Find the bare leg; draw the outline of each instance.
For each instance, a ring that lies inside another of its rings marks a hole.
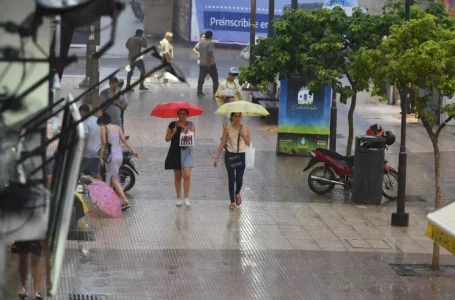
[[[20,279],[22,287],[26,287],[27,286],[27,282],[28,264],[28,253],[20,253],[19,256],[19,271]]]
[[[43,245],[42,252],[44,256],[46,277],[46,289],[48,295],[50,292],[51,287],[50,272],[51,268],[50,267],[50,253],[47,238]]]
[[[39,256],[32,254],[31,253],[32,271],[32,275],[34,286],[34,293],[36,293],[40,292],[41,284],[41,271],[40,256]]]
[[[174,180],[175,186],[175,187],[177,199],[180,199],[181,197],[182,179],[182,171],[180,170],[174,170],[175,182]]]
[[[91,176],[95,179],[102,181],[102,178],[100,174],[94,174]]]
[[[191,168],[188,167],[183,169],[183,173],[184,189],[184,198],[186,199],[189,197],[191,180]]]
[[[116,193],[119,197],[123,204],[128,204],[128,201],[123,191],[123,189],[120,183],[113,177],[111,177],[111,185],[114,189]]]

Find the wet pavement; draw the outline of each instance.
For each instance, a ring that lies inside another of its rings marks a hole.
[[[410,226],[406,228],[390,227],[390,217],[395,208],[395,203],[386,202],[378,206],[349,204],[350,195],[340,188],[325,196],[317,196],[307,188],[307,174],[301,172],[309,158],[276,157],[276,127],[264,124],[259,118],[245,118],[244,122],[251,128],[253,143],[256,149],[256,167],[246,172],[242,195],[244,202],[241,208],[234,211],[228,210],[227,174],[223,166],[214,169],[212,165],[221,133],[221,117],[212,115],[217,106],[212,97],[196,98],[193,77],[190,81],[192,89],[176,83],[167,87],[149,82],[149,92],[133,92],[128,96],[130,105],[125,115],[126,134],[130,136],[130,142],[140,155],[135,161],[140,174],[134,187],[128,195],[133,207],[119,219],[111,219],[96,211],[85,218],[87,223],[85,230],[94,231],[96,241],[69,241],[57,299],[63,299],[66,293],[107,295],[107,299],[318,299],[324,300],[335,299],[452,299],[455,291],[454,278],[432,277],[400,277],[390,268],[389,263],[431,263],[432,242],[424,234],[426,223],[425,217],[432,209],[433,182],[431,152],[409,151],[408,195],[422,198],[424,202],[409,202],[406,209],[410,214]],[[192,174],[191,208],[176,208],[172,172],[164,172],[164,160],[169,144],[164,141],[165,130],[170,120],[152,118],[148,115],[155,105],[164,102],[182,100],[200,104],[206,110],[203,116],[191,119],[195,124],[198,137],[195,152],[195,167]],[[444,166],[444,201],[453,199],[455,177],[451,168],[453,152],[443,152]],[[15,259],[9,259],[9,299],[15,299],[18,289],[18,279]],[[66,77],[62,84],[64,93],[80,93],[77,88],[80,78]],[[396,167],[399,147],[395,145],[387,152],[387,158]],[[356,114],[356,129],[365,130],[369,121]],[[443,249],[441,263],[455,264],[455,259]],[[347,108],[340,105],[338,119],[343,120],[347,114]],[[339,149],[345,148],[345,138],[339,138]],[[340,121],[339,133],[346,132],[343,121]],[[212,87],[206,86],[207,96]]]

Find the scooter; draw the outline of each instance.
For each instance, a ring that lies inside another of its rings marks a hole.
[[[308,177],[308,184],[311,190],[317,194],[321,195],[329,193],[337,185],[342,185],[351,190],[354,165],[354,156],[344,156],[336,152],[326,149],[318,148],[311,151],[312,158],[304,170],[306,172],[315,165],[322,162],[325,165],[314,168],[310,173]],[[393,167],[389,165],[387,160],[384,160],[383,174],[383,196],[391,200],[396,200],[398,197],[398,173]],[[375,124],[368,129],[367,135],[373,135],[385,137],[387,145],[392,145],[395,141],[395,136],[389,131],[385,132]]]
[[[123,188],[123,191],[126,192],[134,187],[136,178],[136,174],[139,175],[138,170],[137,172],[133,159],[132,161],[133,156],[129,149],[125,148],[122,148],[123,157],[123,161],[120,167],[119,172],[120,182]],[[104,182],[106,174],[106,170],[104,166],[101,169],[101,176]],[[90,175],[90,170],[85,169],[81,171],[85,175]]]

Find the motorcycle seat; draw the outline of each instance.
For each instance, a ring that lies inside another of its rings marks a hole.
[[[334,151],[327,149],[319,148],[316,150],[330,157],[341,161],[354,162],[354,156],[350,155],[351,156],[344,156]]]
[[[131,154],[131,151],[127,148],[122,148],[122,154],[125,156],[127,156]]]

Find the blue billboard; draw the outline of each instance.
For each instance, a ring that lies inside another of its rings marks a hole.
[[[331,102],[331,87],[328,85],[324,86],[321,90],[313,93],[307,88],[308,80],[299,76],[291,76],[281,80],[281,86],[279,106],[277,151],[279,154],[300,155],[308,155],[310,151],[316,148],[327,148],[329,135],[329,126]]]
[[[250,20],[251,8],[249,0],[191,0],[191,27],[189,40],[193,42],[199,42],[201,33],[210,30],[214,33],[214,42],[225,44],[248,44],[250,39],[251,18]],[[358,6],[358,0],[299,0],[299,7],[304,8],[306,6],[311,7],[315,7],[314,5],[331,9],[336,6],[340,6],[344,8],[348,15],[352,14],[352,9]],[[256,32],[258,36],[266,36],[268,29],[268,8],[269,0],[256,0]],[[275,18],[281,16],[285,8],[290,6],[292,0],[275,0]],[[184,36],[185,39],[189,38]]]
[[[213,41],[225,44],[248,44],[250,39],[251,18],[250,20],[251,7],[249,0],[192,0],[191,34],[190,39],[193,42],[199,41],[201,33],[210,30],[214,33]],[[268,29],[268,0],[257,0],[256,7],[257,7],[256,22],[256,31],[259,36],[266,36]],[[281,16],[284,6],[291,3],[291,0],[275,0],[275,18]],[[321,0],[311,0],[311,2],[319,1],[324,2]]]

